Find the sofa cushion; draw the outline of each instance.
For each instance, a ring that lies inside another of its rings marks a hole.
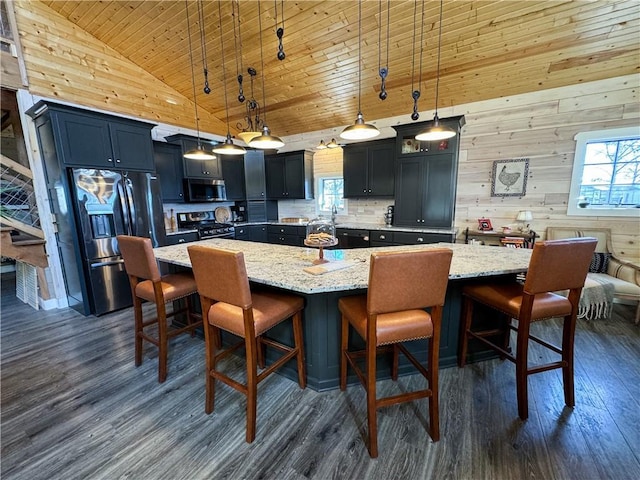
[[[611,283],[614,287],[615,295],[636,296],[640,301],[640,286],[630,282],[602,273],[589,273],[585,282],[585,288],[589,285],[595,284],[591,282],[601,283],[606,282]]]
[[[594,273],[607,273],[608,266],[611,255],[610,253],[600,252],[594,252],[589,268],[589,272]]]

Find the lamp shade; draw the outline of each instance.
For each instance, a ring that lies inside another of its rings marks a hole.
[[[243,147],[235,145],[232,140],[231,136],[228,132],[225,142],[214,147],[212,151],[217,154],[226,155],[242,155],[247,152]]]
[[[517,215],[516,220],[522,222],[529,222],[533,220],[533,216],[531,211],[519,211]]]
[[[279,137],[271,135],[270,129],[266,125],[263,127],[263,131],[260,136],[256,137],[249,141],[249,146],[260,149],[275,149],[283,147],[285,144]]]
[[[380,131],[373,125],[365,123],[362,112],[358,112],[357,117],[354,124],[345,128],[340,135],[341,138],[352,140],[363,140],[373,138],[379,135]]]
[[[255,138],[261,135],[261,132],[257,131],[244,131],[238,133],[237,136],[243,141],[247,144],[254,138]]]
[[[201,144],[198,144],[197,148],[187,151],[182,157],[193,160],[213,160],[217,158],[215,155],[204,150]]]

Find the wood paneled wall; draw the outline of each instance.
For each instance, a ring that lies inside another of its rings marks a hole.
[[[29,89],[32,94],[156,122],[162,122],[183,127],[195,129],[195,113],[193,101],[174,90],[118,53],[56,13],[39,1],[15,0],[16,18],[28,75]],[[206,112],[204,108],[199,108],[200,130],[207,132],[214,132],[220,135],[226,132],[226,124]]]

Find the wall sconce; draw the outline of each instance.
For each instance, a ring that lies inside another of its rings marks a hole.
[[[527,232],[530,230],[529,227],[530,222],[534,219],[531,211],[519,211],[516,217],[516,221],[519,223],[518,230],[521,232]]]

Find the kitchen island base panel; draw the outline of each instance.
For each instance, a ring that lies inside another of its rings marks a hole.
[[[338,299],[344,296],[365,294],[367,290],[355,290],[347,292],[332,292],[302,296],[306,299],[303,314],[303,334],[305,346],[307,377],[307,387],[317,391],[335,390],[339,385],[340,335],[341,316],[338,307]],[[441,332],[439,368],[456,367],[459,341],[459,329],[463,286],[476,280],[467,279],[449,282],[443,313]],[[471,341],[468,349],[467,362],[471,363],[499,357],[494,351],[486,349],[480,341]],[[274,327],[265,333],[268,337],[288,345],[293,343],[293,333],[290,325],[282,324]],[[419,361],[426,362],[427,356],[427,340],[415,340],[404,344]],[[391,378],[391,354],[378,356],[377,380]],[[297,381],[297,372],[295,361],[291,360],[277,372],[293,381]],[[404,356],[400,354],[399,376],[416,374],[415,368]],[[357,335],[350,335],[349,349],[364,350],[364,341]],[[486,323],[490,317],[484,315],[483,308],[479,308],[473,325]],[[277,352],[267,350],[266,358],[268,364],[278,359]],[[359,379],[350,371],[347,384],[357,384]],[[223,341],[233,342],[232,338],[223,336]]]

